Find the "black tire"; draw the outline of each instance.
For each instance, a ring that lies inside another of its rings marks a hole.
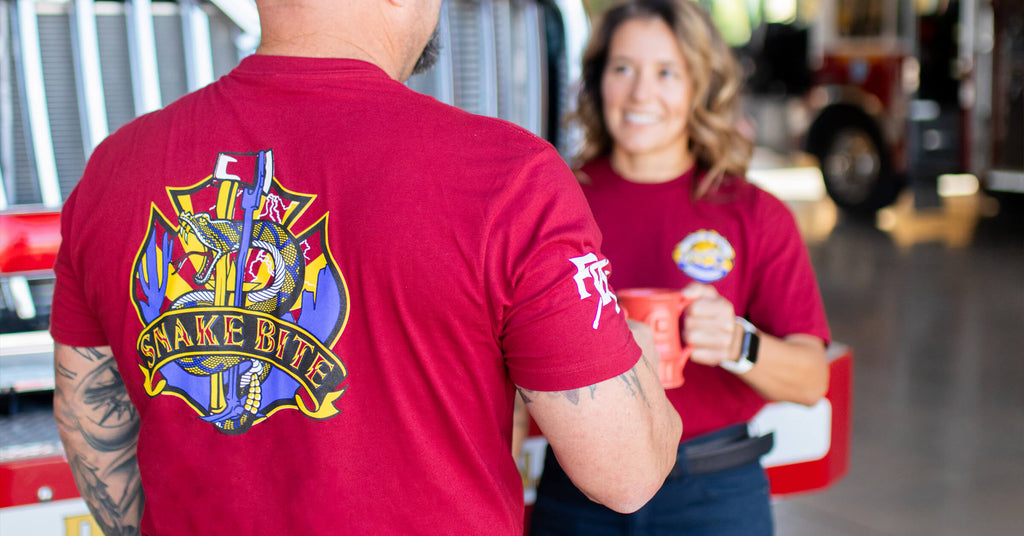
[[[809,131],[806,146],[809,153],[817,156],[827,192],[836,205],[848,212],[861,215],[872,214],[894,202],[905,185],[905,181],[893,173],[890,155],[884,144],[879,127],[870,117],[856,107],[840,105],[825,110],[815,122]]]

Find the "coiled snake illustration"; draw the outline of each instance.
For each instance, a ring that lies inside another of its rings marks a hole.
[[[226,430],[243,431],[260,418],[261,386],[273,367],[238,354],[223,355],[200,355],[180,358],[177,363],[193,375],[207,376],[222,372],[228,372],[228,391],[225,395],[226,410],[202,418]],[[295,238],[278,223],[267,220],[254,220],[251,233],[251,248],[265,251],[273,260],[273,275],[268,286],[246,292],[244,308],[280,316],[289,311],[301,292],[305,274],[305,262]],[[185,212],[179,215],[180,229],[177,236],[184,245],[191,233],[204,247],[205,251],[188,251],[174,263],[178,271],[192,255],[204,256],[204,263],[193,277],[195,285],[206,286],[214,274],[218,261],[227,255],[240,252],[243,221],[221,219],[212,220],[208,214]],[[172,309],[214,305],[215,291],[203,288],[182,294],[171,305]],[[236,259],[236,270],[244,270],[247,263],[245,259]]]

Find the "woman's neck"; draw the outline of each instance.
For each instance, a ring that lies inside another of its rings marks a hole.
[[[675,152],[671,154],[641,155],[631,154],[614,146],[610,156],[610,162],[613,169],[620,175],[631,182],[652,184],[668,182],[681,176],[693,166],[696,158],[688,151]]]

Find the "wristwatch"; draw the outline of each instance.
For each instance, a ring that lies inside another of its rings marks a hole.
[[[744,331],[739,359],[737,361],[727,360],[720,362],[720,366],[735,374],[742,374],[747,372],[753,367],[757,360],[760,340],[756,327],[744,318],[738,316],[734,319],[742,327]]]

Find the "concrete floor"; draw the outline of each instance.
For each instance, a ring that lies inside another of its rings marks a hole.
[[[854,354],[853,430],[849,473],[826,491],[775,501],[778,536],[1003,535],[1024,533],[1024,208],[1024,202],[1013,209],[1016,215],[998,214],[994,201],[979,194],[943,199],[940,207],[917,209],[909,193],[895,207],[882,211],[876,221],[858,221],[843,217],[828,200],[803,197],[789,200],[804,233],[816,269],[835,340],[852,346]]]

